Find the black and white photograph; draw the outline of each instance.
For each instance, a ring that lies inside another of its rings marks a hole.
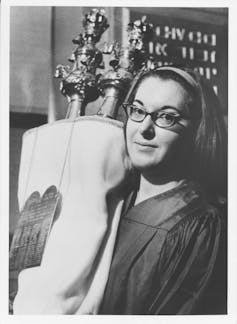
[[[190,323],[236,323],[237,282],[236,223],[237,168],[236,147],[237,136],[236,91],[236,56],[233,25],[237,12],[231,1],[181,2],[123,2],[42,2],[2,1],[1,8],[1,232],[1,258],[3,262],[1,308],[3,323],[51,323],[71,320],[107,322],[128,321]]]

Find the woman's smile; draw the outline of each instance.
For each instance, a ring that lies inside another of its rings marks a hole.
[[[152,149],[158,148],[158,145],[157,144],[153,144],[148,142],[140,141],[135,140],[134,143],[137,147],[137,148],[141,150],[141,149],[144,150],[149,149],[147,150]]]

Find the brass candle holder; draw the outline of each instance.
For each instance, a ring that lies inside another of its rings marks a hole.
[[[123,47],[117,42],[115,42],[111,45],[106,44],[103,53],[111,55],[110,64],[111,68],[102,75],[98,81],[98,85],[105,100],[97,114],[105,116],[116,119],[119,107],[124,99],[129,88],[131,82],[135,76],[141,69],[145,69],[150,59],[151,59],[148,53],[148,44],[153,36],[153,26],[146,21],[145,15],[141,20],[129,23],[127,28],[128,36],[128,42],[127,46]]]
[[[56,67],[55,77],[62,79],[60,85],[60,89],[62,93],[67,99],[69,103],[67,117],[72,119],[78,116],[83,115],[87,101],[91,100],[92,101],[96,99],[99,95],[97,83],[96,69],[103,66],[103,54],[96,46],[96,44],[100,39],[102,35],[109,26],[103,9],[92,9],[89,13],[84,16],[83,23],[84,33],[80,34],[72,41],[77,47],[73,52],[69,60],[70,62],[74,63],[73,67],[60,65]]]

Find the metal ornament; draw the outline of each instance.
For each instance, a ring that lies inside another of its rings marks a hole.
[[[118,107],[123,100],[129,87],[131,82],[136,74],[142,69],[146,68],[148,63],[151,58],[148,54],[148,44],[153,36],[153,25],[147,22],[145,16],[140,20],[129,23],[127,28],[128,36],[128,42],[127,46],[123,47],[117,42],[115,42],[111,45],[106,44],[103,53],[111,55],[110,63],[111,69],[109,70],[101,76],[98,82],[99,87],[105,99],[103,104],[98,113],[98,114],[114,118],[116,118]],[[113,104],[111,98],[111,97],[115,98]]]
[[[100,39],[105,30],[109,27],[105,15],[105,11],[102,9],[98,10],[93,8],[89,13],[84,16],[83,23],[84,33],[77,36],[72,42],[77,46],[69,59],[69,61],[74,63],[73,67],[58,65],[56,69],[55,76],[57,78],[61,78],[62,80],[60,85],[60,89],[63,95],[67,97],[69,103],[73,103],[69,105],[68,118],[74,118],[77,116],[84,114],[83,104],[87,101],[91,100],[92,101],[96,99],[99,95],[97,84],[96,68],[103,68],[103,56],[101,51],[96,46],[96,44]]]
[[[21,216],[15,230],[10,250],[10,261],[9,263],[10,271],[20,271],[26,268],[38,266],[41,264],[43,253],[49,232],[53,221],[55,221],[60,211],[60,204],[61,198],[59,199],[60,194],[58,192],[55,186],[50,186],[45,192],[41,199],[39,192],[33,192],[27,200],[21,213]]]

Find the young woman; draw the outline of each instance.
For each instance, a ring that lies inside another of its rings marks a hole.
[[[195,72],[174,67],[163,67],[156,70],[144,73],[137,82],[127,103],[124,104],[128,117],[125,130],[128,154],[138,174],[138,181],[134,191],[130,195],[124,214],[121,220],[108,281],[100,310],[100,314],[211,314],[226,313],[226,218],[225,207],[226,185],[226,156],[227,146],[225,126],[218,100],[211,86]]]

